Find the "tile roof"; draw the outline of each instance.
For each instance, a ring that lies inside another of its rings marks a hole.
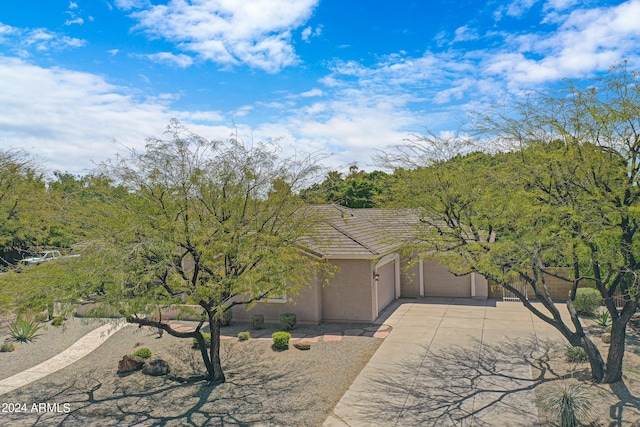
[[[353,209],[331,204],[310,206],[312,212],[319,216],[319,220],[304,244],[313,252],[324,257],[352,257],[356,258],[367,257],[376,258],[393,252],[399,248],[407,238],[413,234],[413,228],[418,224],[418,217],[408,209],[385,209],[373,208]]]

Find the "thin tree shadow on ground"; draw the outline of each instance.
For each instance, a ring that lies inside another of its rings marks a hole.
[[[291,418],[282,418],[284,412],[290,415],[309,408],[293,400],[285,400],[278,398],[287,391],[304,386],[304,377],[283,367],[262,363],[255,347],[238,347],[230,350],[224,364],[228,379],[224,384],[211,385],[200,376],[183,376],[150,377],[137,372],[130,375],[117,377],[112,370],[107,374],[102,370],[98,370],[92,375],[69,378],[62,384],[39,382],[12,396],[12,400],[23,402],[35,402],[60,403],[56,412],[21,414],[12,414],[2,419],[6,425],[59,426],[169,426],[234,425],[238,426],[261,425],[290,425]],[[63,403],[67,403],[70,411],[65,414]],[[202,372],[200,367],[194,367],[194,372]]]
[[[366,403],[360,403],[361,407],[356,409],[365,413],[382,414],[376,425],[465,426],[525,426],[548,425],[548,421],[539,422],[534,399],[533,389],[541,384],[563,378],[561,374],[555,372],[549,362],[551,352],[558,346],[557,342],[536,340],[532,338],[505,341],[495,345],[474,341],[463,347],[456,345],[433,351],[424,348],[420,357],[397,365],[388,376],[368,369],[367,376],[375,384],[371,389],[361,391],[367,394]],[[410,382],[398,380],[408,377],[415,378]]]
[[[624,382],[621,381],[610,385],[611,390],[619,400],[618,402],[610,406],[609,414],[610,418],[616,421],[617,425],[621,426],[623,422],[623,417],[625,409],[629,408],[633,408],[640,412],[640,398],[632,394]],[[640,419],[638,419],[634,425],[640,426]]]

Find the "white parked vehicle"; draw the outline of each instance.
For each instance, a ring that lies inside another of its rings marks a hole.
[[[22,262],[26,265],[37,265],[46,262],[62,259],[80,257],[80,254],[64,255],[58,250],[46,250],[40,252],[38,256],[31,257],[23,259]]]

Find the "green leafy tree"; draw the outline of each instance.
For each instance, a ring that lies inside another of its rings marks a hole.
[[[621,380],[627,323],[638,308],[638,239],[636,235],[640,217],[640,192],[638,178],[640,171],[640,89],[637,73],[628,71],[624,64],[612,69],[608,76],[587,89],[569,84],[565,93],[532,97],[521,103],[485,116],[475,126],[482,145],[495,153],[434,156],[434,153],[453,153],[471,149],[469,139],[442,140],[429,135],[381,160],[413,167],[418,157],[424,165],[405,174],[398,192],[405,201],[414,205],[423,220],[418,245],[439,251],[452,270],[459,272],[477,271],[511,291],[538,317],[556,328],[572,346],[583,347],[588,356],[593,377],[597,382],[612,383]],[[612,339],[606,361],[584,330],[573,304],[578,286],[591,283],[600,293],[612,320]],[[571,321],[565,322],[553,303],[545,280],[549,275],[560,277],[573,285],[567,301]],[[531,304],[518,287],[511,284],[521,280],[531,287],[544,309]],[[614,300],[620,294],[624,305],[618,310]],[[556,267],[567,267],[564,274]]]
[[[47,200],[46,188],[42,173],[31,157],[26,152],[15,150],[0,150],[0,268],[5,268],[10,266],[18,259],[22,258],[23,253],[44,244],[48,235],[48,220],[50,206]]]
[[[159,328],[176,337],[196,339],[210,380],[220,382],[226,380],[220,362],[220,319],[237,304],[250,305],[261,299],[295,293],[324,267],[323,263],[301,251],[304,237],[314,221],[296,192],[316,170],[314,159],[280,158],[272,146],[260,143],[248,145],[239,140],[210,141],[191,133],[174,120],[167,130],[171,140],[149,139],[144,152],[131,151],[129,156],[104,165],[103,172],[128,191],[111,199],[111,206],[95,225],[103,234],[93,246],[86,249],[81,262],[93,264],[94,276],[85,279],[84,292],[90,292],[92,300],[116,307],[130,322]],[[159,308],[182,303],[197,305],[202,311],[202,318],[194,332],[178,332],[161,319],[139,315],[135,313],[157,313]],[[211,347],[206,347],[202,330],[207,324],[211,333]]]
[[[367,173],[353,164],[349,169],[349,174],[343,178],[342,174],[336,171],[329,172],[323,182],[319,184],[315,184],[308,188],[301,191],[301,196],[311,203],[333,203],[352,208],[369,208],[379,206],[383,201],[389,186],[389,180],[390,176],[386,173],[381,171],[375,171]]]
[[[112,202],[127,193],[126,188],[115,185],[111,178],[102,174],[89,174],[82,176],[56,171],[52,174],[55,178],[47,182],[49,197],[55,208],[55,212],[49,233],[48,241],[51,246],[60,247],[69,247],[75,244],[82,246],[83,242],[92,239],[94,233],[102,222],[102,215],[109,210]]]

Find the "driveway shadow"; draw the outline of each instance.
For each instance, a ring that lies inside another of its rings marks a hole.
[[[369,365],[361,389],[355,384],[352,402],[346,395],[340,405],[350,406],[349,412],[364,420],[369,413],[370,425],[473,426],[525,426],[547,425],[538,421],[533,390],[540,384],[561,378],[548,364],[550,352],[557,346],[557,342],[536,340],[532,338],[505,341],[494,345],[474,341],[465,346],[454,345],[430,352],[425,346],[420,356],[395,365],[375,366]],[[342,417],[337,410],[336,416]]]

